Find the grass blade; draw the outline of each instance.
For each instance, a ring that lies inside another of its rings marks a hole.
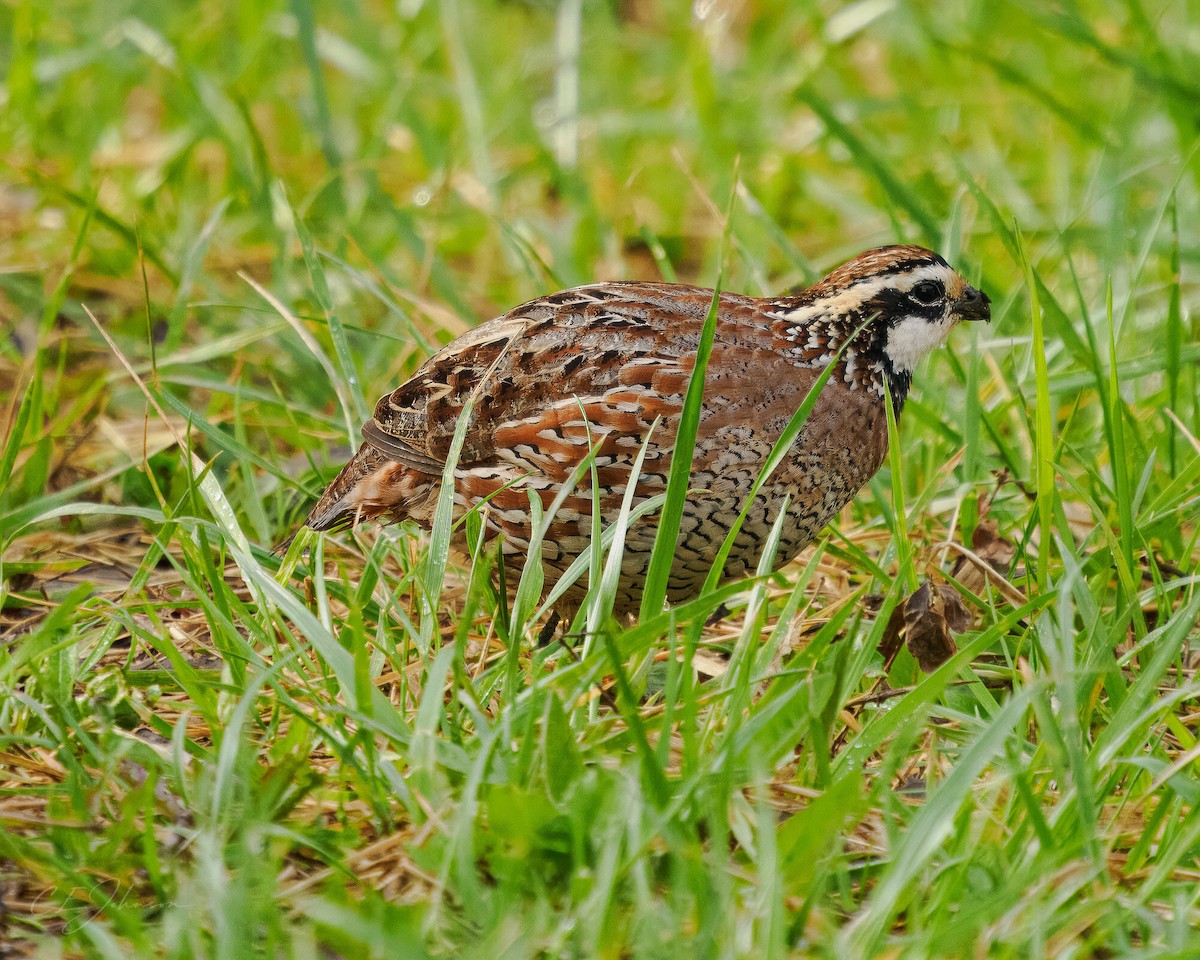
[[[705,375],[715,336],[724,272],[723,266],[719,271],[711,302],[702,329],[695,360],[677,430],[665,495],[666,499],[660,517],[644,587],[640,608],[640,619],[658,614],[666,598],[667,584],[674,561],[679,528],[687,496],[696,437],[703,401]],[[720,260],[723,265],[731,229],[732,211],[737,187],[731,191],[725,214]]]

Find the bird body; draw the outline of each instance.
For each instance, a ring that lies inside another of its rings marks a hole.
[[[321,498],[305,523],[326,530],[362,519],[412,520],[429,527],[454,433],[469,398],[473,406],[454,474],[456,515],[479,506],[487,533],[501,535],[504,561],[519,568],[528,554],[531,529],[530,492],[548,508],[593,447],[601,518],[611,524],[619,513],[638,451],[646,447],[633,505],[665,491],[682,412],[713,290],[667,283],[615,282],[576,287],[527,303],[460,336],[427,361],[408,382],[380,400],[363,430],[364,444]],[[772,525],[787,504],[776,565],[793,558],[877,471],[887,454],[886,390],[900,411],[914,366],[963,317],[987,318],[987,297],[969,287],[940,257],[920,247],[898,246],[869,251],[793,297],[754,298],[721,292],[685,506],[666,598],[675,603],[696,595],[774,445],[822,371],[832,361],[838,364],[784,460],[756,494],[724,567],[724,579],[753,571]],[[591,544],[593,502],[592,477],[585,472],[552,519],[541,549],[550,584]],[[655,536],[653,514],[634,523],[627,533],[615,607],[620,612],[636,612]],[[567,591],[566,606],[575,605],[587,589],[584,581]],[[915,298],[934,289],[942,291],[927,304]]]

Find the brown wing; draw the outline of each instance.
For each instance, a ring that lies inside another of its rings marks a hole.
[[[475,405],[459,462],[461,466],[507,458],[518,448],[536,459],[557,462],[591,433],[637,436],[639,444],[656,416],[668,421],[679,412],[712,293],[707,289],[663,284],[613,283],[572,289],[526,304],[469,332],[427,361],[412,379],[378,402],[372,424],[363,431],[369,443],[386,456],[397,456],[397,449],[377,441],[381,434],[399,441],[432,463],[444,464],[455,429],[469,397]],[[730,296],[722,298],[726,310],[752,314],[752,299]]]

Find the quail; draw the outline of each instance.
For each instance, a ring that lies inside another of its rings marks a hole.
[[[551,520],[541,551],[548,587],[590,546],[594,501],[607,525],[618,515],[639,449],[646,448],[633,495],[634,506],[665,490],[681,414],[713,290],[686,285],[650,282],[607,282],[567,289],[524,304],[469,331],[428,359],[409,380],[381,399],[362,429],[363,444],[311,510],[305,525],[323,531],[371,518],[430,525],[455,430],[469,397],[474,399],[454,477],[456,517],[478,506],[487,536],[500,536],[503,562],[518,571],[527,556],[532,526],[530,492],[548,509],[581,460],[594,448],[596,492],[586,471]],[[792,559],[877,472],[887,453],[886,393],[899,416],[916,366],[962,320],[990,320],[989,298],[964,280],[941,256],[917,245],[891,245],[868,250],[792,296],[757,298],[721,292],[686,498],[666,598],[676,604],[698,594],[772,447],[826,365],[837,363],[787,456],[756,494],[721,572],[725,580],[754,571],[769,532],[786,504],[776,567]],[[629,526],[614,609],[620,614],[637,612],[656,531],[653,511]],[[586,575],[564,595],[576,605],[586,590]]]

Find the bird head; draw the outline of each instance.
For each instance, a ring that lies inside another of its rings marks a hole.
[[[845,378],[882,393],[884,377],[902,399],[917,364],[934,349],[945,343],[951,329],[962,320],[990,320],[990,301],[986,294],[968,284],[940,255],[922,247],[911,245],[890,245],[869,250],[840,266],[817,283],[798,294],[785,316],[796,332],[790,337],[805,346],[805,359],[817,359],[817,350],[831,356],[844,346]]]

